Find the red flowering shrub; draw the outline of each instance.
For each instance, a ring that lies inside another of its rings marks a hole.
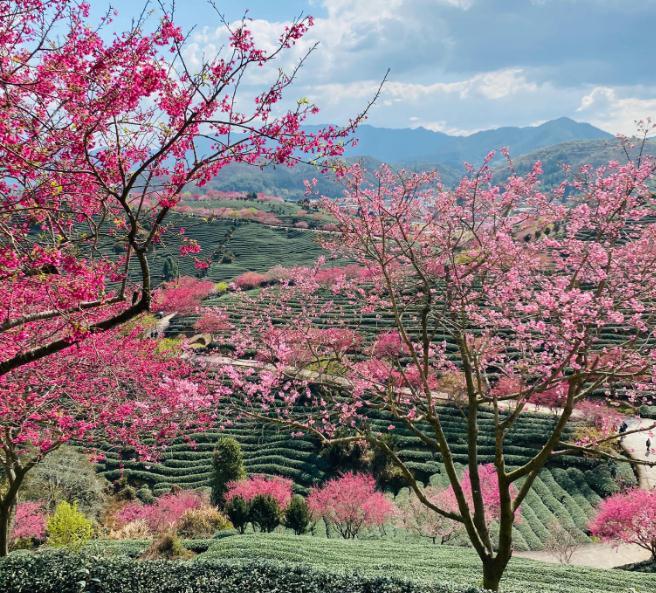
[[[626,493],[617,494],[602,501],[597,514],[588,526],[593,536],[599,537],[605,541],[631,543],[636,544],[652,553],[652,559],[656,560],[656,490],[645,490],[637,489]]]
[[[285,510],[292,498],[292,488],[293,482],[289,479],[278,477],[270,477],[259,475],[254,475],[247,479],[228,483],[228,492],[226,496],[226,501],[229,501],[238,496],[247,502],[251,501],[257,496],[269,496],[277,502],[281,510]]]
[[[265,275],[260,273],[254,272],[245,272],[236,278],[234,281],[235,286],[240,289],[246,290],[258,287],[269,281],[269,278]]]
[[[362,528],[382,525],[395,514],[396,508],[392,502],[386,498],[382,492],[376,490],[375,479],[369,475],[350,472],[338,478],[330,480],[321,487],[312,489],[307,501],[310,512],[315,519],[321,518],[335,527],[340,534],[346,539],[356,538]]]
[[[183,313],[194,313],[200,306],[201,301],[209,295],[214,288],[214,284],[210,281],[197,279],[192,277],[184,276],[175,281],[165,283],[156,293],[153,308],[156,311],[174,312]]]
[[[46,512],[45,514],[42,502],[29,501],[17,504],[12,535],[12,542],[25,539],[44,540],[46,532]]]

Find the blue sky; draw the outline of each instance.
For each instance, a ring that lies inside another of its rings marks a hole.
[[[279,65],[289,67],[308,44],[319,41],[319,48],[311,57],[298,80],[291,100],[307,95],[322,108],[317,121],[342,123],[366,104],[388,67],[391,71],[388,85],[370,115],[369,124],[386,127],[422,127],[456,134],[509,125],[534,125],[563,115],[588,122],[614,133],[631,133],[636,118],[656,117],[656,74],[652,63],[656,52],[656,0],[216,0],[217,6],[232,21],[248,9],[256,37],[266,44],[288,20],[301,13],[314,15],[316,23],[304,43]],[[178,23],[186,29],[196,26],[189,53],[191,59],[221,45],[222,33],[214,13],[205,0],[176,0]],[[117,25],[125,23],[144,6],[140,0],[112,0],[120,15]],[[105,0],[92,0],[93,10],[99,12],[110,3]],[[262,79],[248,81],[254,90]]]

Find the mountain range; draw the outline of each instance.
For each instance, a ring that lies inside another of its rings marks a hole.
[[[544,181],[546,185],[558,184],[563,178],[562,164],[569,163],[573,168],[589,162],[595,166],[612,159],[622,160],[625,156],[618,140],[610,134],[589,124],[563,117],[536,126],[522,127],[506,127],[478,132],[467,136],[455,136],[422,128],[406,129],[379,128],[368,125],[361,125],[355,133],[359,143],[346,149],[345,158],[350,161],[363,160],[368,168],[374,168],[384,162],[396,167],[403,167],[415,170],[437,170],[446,185],[453,185],[462,176],[465,162],[480,164],[489,151],[508,147],[518,172],[525,172],[536,159],[542,161],[545,174]],[[328,196],[339,196],[343,188],[331,175],[319,175],[316,169],[309,165],[299,165],[291,169],[279,166],[255,167],[243,164],[232,164],[224,169],[207,187],[229,191],[251,191],[275,194],[293,199],[302,197],[304,192],[303,180],[316,177],[319,181],[317,190]],[[492,163],[497,167],[497,179],[502,179],[507,173],[506,162],[499,158]],[[647,147],[647,153],[656,154],[656,143],[651,142]],[[321,126],[307,127],[311,132]]]
[[[523,155],[542,148],[566,142],[584,140],[607,140],[613,138],[610,134],[589,124],[562,117],[537,126],[523,127],[505,127],[477,132],[466,136],[455,136],[422,128],[406,129],[389,129],[363,125],[358,128],[356,135],[358,142],[356,146],[347,150],[346,157],[367,156],[384,162],[402,165],[421,163],[439,164],[461,168],[465,161],[474,163],[479,162],[493,149],[507,147],[513,155]]]

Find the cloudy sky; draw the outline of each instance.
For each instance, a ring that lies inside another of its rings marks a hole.
[[[315,26],[281,66],[290,65],[311,43],[320,42],[296,83],[294,100],[307,95],[321,107],[320,122],[342,123],[357,112],[370,98],[389,67],[390,75],[382,96],[370,114],[369,124],[384,127],[419,127],[459,134],[510,125],[534,125],[563,115],[591,123],[612,133],[635,131],[634,120],[656,115],[656,73],[653,65],[656,54],[656,0],[215,0],[228,19],[237,19],[247,9],[255,35],[266,47],[288,20],[303,13],[315,16]],[[195,27],[188,54],[191,61],[220,47],[224,34],[206,0],[177,0],[177,21],[186,29]],[[136,0],[112,0],[123,20],[135,15],[142,4]],[[106,0],[93,0],[92,7],[100,9]]]

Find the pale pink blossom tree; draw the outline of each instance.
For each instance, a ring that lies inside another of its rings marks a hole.
[[[512,554],[512,527],[540,471],[553,456],[584,453],[622,462],[625,458],[606,446],[620,436],[605,429],[598,437],[577,443],[568,429],[582,404],[593,398],[636,404],[653,399],[656,353],[652,333],[656,295],[656,226],[650,217],[656,202],[652,189],[655,165],[649,158],[581,170],[575,180],[546,193],[542,188],[540,162],[525,176],[513,175],[498,185],[489,166],[492,152],[479,170],[469,166],[467,174],[453,190],[443,187],[432,173],[395,172],[384,166],[372,178],[356,165],[346,171],[344,199],[322,203],[340,230],[326,237],[326,249],[360,266],[361,272],[326,286],[318,280],[326,266],[321,260],[313,268],[297,269],[290,279],[253,297],[238,332],[227,338],[238,358],[256,350],[261,367],[224,364],[222,368],[239,397],[239,413],[313,434],[325,443],[363,440],[385,452],[404,475],[418,499],[436,513],[461,523],[482,563],[485,588],[496,590]],[[457,503],[456,511],[431,503],[403,453],[395,450],[386,437],[400,425],[442,460]],[[536,452],[520,465],[510,465],[504,445],[524,415],[546,399],[555,405],[552,429],[536,437]],[[326,347],[311,348],[317,326],[360,332],[385,316],[384,332],[374,345],[331,352]],[[444,404],[460,406],[466,422],[467,479],[462,481],[454,462],[454,443],[444,426]],[[493,466],[481,465],[480,419],[482,411],[492,412],[495,449]],[[288,355],[299,347],[316,355],[293,365]],[[486,504],[485,480],[497,483],[493,504]],[[609,344],[604,336],[622,326],[621,339]],[[371,421],[371,412],[389,419],[387,428]],[[543,229],[538,238],[527,237],[526,228]],[[340,372],[307,373],[318,366]]]
[[[331,479],[322,486],[312,489],[307,500],[309,510],[315,519],[322,519],[335,528],[344,539],[355,539],[363,528],[382,526],[393,517],[396,511],[394,504],[381,492],[376,489],[376,482],[372,476],[360,473],[349,472],[337,478]]]
[[[408,499],[399,505],[399,525],[406,530],[422,537],[428,538],[434,543],[444,544],[450,541],[456,536],[463,532],[462,524],[435,512],[424,504],[414,493],[410,492]],[[429,486],[424,489],[424,496],[434,505],[445,510],[457,511],[457,503],[452,491],[448,488],[441,488],[434,486]]]

